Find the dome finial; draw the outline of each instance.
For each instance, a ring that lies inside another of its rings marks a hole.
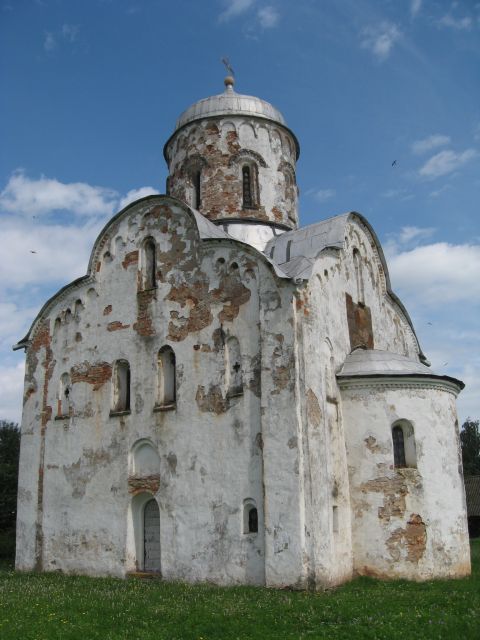
[[[235,77],[234,79],[235,74],[233,69],[230,64],[229,60],[227,57],[223,57],[221,60],[225,67],[228,73],[224,80],[224,84],[225,84],[227,90],[233,90],[233,88],[235,81]]]

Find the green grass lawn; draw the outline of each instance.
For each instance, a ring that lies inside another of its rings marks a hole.
[[[402,581],[384,582],[366,578],[358,579],[338,589],[322,593],[293,592],[251,587],[220,588],[207,585],[196,586],[166,583],[156,580],[122,580],[64,576],[56,574],[16,574],[4,563],[0,568],[0,640],[93,639],[219,640],[329,638],[419,639],[424,638],[480,639],[480,539],[472,544],[473,575],[467,579],[418,583]]]

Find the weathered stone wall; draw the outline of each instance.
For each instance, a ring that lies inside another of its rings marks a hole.
[[[342,400],[350,481],[354,569],[358,574],[390,578],[394,577],[420,580],[443,577],[460,577],[470,574],[469,546],[460,453],[458,447],[458,425],[455,406],[455,395],[439,382],[402,384],[398,381],[342,382]],[[395,468],[391,428],[398,419],[408,420],[412,424],[416,453],[416,464],[403,468]]]
[[[228,240],[200,240],[193,215],[169,198],[155,197],[134,205],[111,224],[94,247],[91,277],[59,295],[36,325],[27,355],[26,401],[22,429],[21,488],[18,528],[17,568],[118,575],[141,567],[132,530],[132,499],[142,493],[155,495],[160,506],[162,575],[170,579],[211,580],[218,583],[303,584],[299,536],[303,526],[299,511],[300,478],[293,471],[298,462],[294,442],[298,427],[294,396],[293,329],[289,320],[293,287],[273,277],[272,268],[253,250]],[[157,353],[168,344],[176,355],[177,400],[173,407],[157,407]],[[131,411],[111,416],[115,360],[129,361],[131,374]],[[244,393],[228,395],[225,346],[230,337],[239,339]],[[135,443],[145,439],[152,443],[159,457],[158,473],[132,474],[128,465]],[[153,238],[157,245],[157,288],[145,290],[144,239]],[[242,506],[247,498],[255,501],[259,515],[259,534],[244,534]],[[71,381],[67,412],[58,397],[61,380],[66,373]]]
[[[166,149],[170,175],[168,181],[170,194],[195,207],[195,201],[193,176],[196,171],[201,170],[201,203],[198,210],[211,220],[234,218],[248,218],[285,225],[289,228],[298,227],[297,204],[297,189],[295,172],[296,154],[295,142],[290,132],[279,125],[258,119],[235,116],[207,119],[187,125],[180,130],[170,139]],[[242,165],[250,163],[257,174],[258,193],[254,194],[255,206],[251,208],[244,208],[242,194]]]
[[[353,568],[352,535],[356,535],[357,522],[352,520],[349,466],[357,463],[345,449],[345,430],[355,431],[358,427],[358,417],[352,410],[346,414],[335,375],[352,349],[358,346],[380,349],[418,358],[419,348],[415,337],[402,311],[387,293],[386,279],[374,239],[360,221],[352,220],[348,225],[344,249],[325,249],[318,257],[308,284],[299,286],[296,304],[298,323],[301,328],[298,338],[298,347],[301,354],[301,382],[304,401],[305,447],[305,497],[308,538],[310,545],[310,563],[317,585],[337,584],[351,576]],[[366,406],[364,419],[368,424],[368,410]],[[365,543],[365,550],[371,546],[367,536]]]

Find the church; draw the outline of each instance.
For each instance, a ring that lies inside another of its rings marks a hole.
[[[469,575],[470,559],[456,403],[463,382],[431,371],[407,311],[391,288],[386,260],[375,232],[363,215],[352,211],[299,228],[296,171],[300,144],[280,112],[265,100],[235,92],[233,77],[227,76],[223,93],[196,102],[181,115],[163,150],[169,173],[165,195],[146,196],[128,205],[105,225],[93,247],[86,275],[68,284],[44,304],[26,336],[14,348],[26,351],[17,530],[16,569],[124,577],[132,573],[154,573],[166,580],[319,589],[340,584],[357,575],[421,580]]]

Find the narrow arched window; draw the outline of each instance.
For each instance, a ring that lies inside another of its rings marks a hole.
[[[231,397],[243,394],[243,376],[239,341],[236,337],[232,336],[227,339],[225,348],[226,368],[226,377],[227,395]]]
[[[243,208],[253,208],[255,204],[254,171],[250,165],[244,165],[242,168],[242,180],[243,202]]]
[[[258,533],[258,512],[255,501],[249,497],[248,499],[244,500],[243,519],[243,531],[245,534],[250,533]]]
[[[394,467],[406,467],[405,450],[404,435],[401,426],[394,426],[392,430],[393,447],[394,455]]]
[[[144,247],[144,289],[151,289],[156,287],[156,247],[155,243],[153,239],[150,238],[146,240]]]
[[[394,465],[396,468],[409,467],[416,467],[417,463],[416,456],[416,447],[414,433],[414,429],[412,423],[407,420],[401,419],[392,426],[392,436],[394,459]]]
[[[158,382],[157,405],[163,406],[172,405],[176,402],[176,361],[175,354],[171,347],[165,346],[158,352]]]
[[[195,170],[192,177],[193,187],[193,200],[192,205],[194,209],[199,209],[201,205],[201,170]]]
[[[249,510],[248,519],[248,525],[249,533],[254,533],[258,532],[258,514],[257,509],[254,507]]]
[[[116,362],[114,369],[114,383],[113,404],[112,409],[113,413],[130,411],[130,392],[131,380],[130,367],[128,362],[124,360],[120,360]]]
[[[57,401],[57,414],[59,417],[68,416],[70,415],[71,399],[71,390],[70,377],[68,373],[63,373],[60,380],[58,396]]]
[[[362,267],[361,261],[361,257],[358,249],[353,249],[353,258],[355,271],[355,275],[357,291],[357,302],[364,304],[364,287]]]

